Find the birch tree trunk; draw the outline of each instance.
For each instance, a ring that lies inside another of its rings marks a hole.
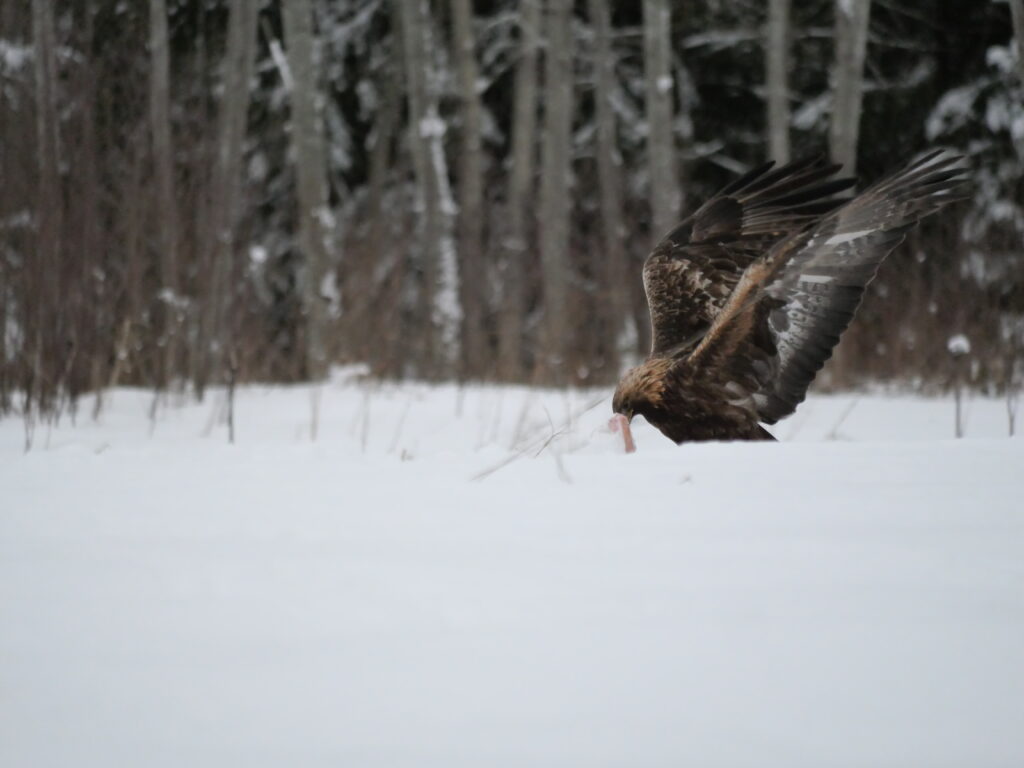
[[[1021,84],[1024,85],[1024,0],[1009,0],[1017,55],[1016,59],[1017,63],[1017,71]]]
[[[624,323],[629,316],[629,283],[625,260],[622,200],[622,159],[619,152],[616,119],[611,100],[615,89],[615,59],[611,44],[611,21],[607,0],[589,0],[589,8],[594,31],[594,43],[596,147],[600,194],[601,226],[605,264],[601,271],[606,282],[606,332],[609,336],[607,347],[608,365],[616,374],[620,365],[618,339]]]
[[[541,13],[541,0],[521,0],[519,14],[521,38],[520,56],[515,75],[512,134],[512,155],[508,197],[509,227],[504,249],[504,262],[502,272],[502,305],[499,326],[499,372],[504,379],[514,379],[521,373],[525,310],[525,279],[530,239],[530,202],[534,193],[537,111],[537,70]]]
[[[223,94],[219,110],[219,126],[211,189],[210,214],[206,248],[210,278],[210,287],[197,346],[200,356],[196,378],[197,389],[201,394],[209,375],[211,362],[218,370],[226,356],[226,348],[230,343],[228,323],[230,316],[233,291],[230,281],[233,270],[236,226],[240,207],[242,153],[250,98],[250,84],[255,59],[258,6],[253,0],[230,0],[227,47],[224,61]],[[205,343],[211,345],[208,353],[202,348]]]
[[[545,80],[544,103],[546,108],[542,149],[542,171],[539,228],[544,321],[540,372],[545,379],[554,382],[565,381],[566,354],[571,333],[567,303],[568,289],[571,197],[570,190],[571,133],[573,110],[573,59],[571,21],[573,0],[547,0],[545,27],[547,34],[545,53]]]
[[[161,287],[163,298],[161,336],[164,344],[159,383],[166,385],[172,375],[178,347],[177,336],[178,320],[178,225],[174,173],[174,153],[172,144],[169,106],[170,96],[169,55],[166,0],[150,0],[149,13],[150,75],[149,110],[156,205],[156,241],[158,245]]]
[[[835,62],[833,74],[833,105],[830,126],[830,154],[833,161],[842,164],[846,174],[855,174],[863,89],[863,74],[866,52],[871,0],[837,0],[835,12]]]
[[[467,0],[452,0],[453,33],[462,103],[462,132],[458,174],[459,184],[459,243],[461,302],[463,310],[462,334],[462,376],[479,376],[484,373],[487,362],[484,340],[484,303],[486,281],[483,245],[483,225],[484,219],[483,194],[482,114],[478,82],[479,78],[471,2]]]
[[[765,47],[768,141],[770,158],[781,165],[790,161],[790,139],[789,135],[790,113],[788,85],[790,25],[790,0],[769,0]]]
[[[426,349],[422,350],[420,362],[428,376],[436,376],[445,368],[456,364],[459,358],[461,314],[457,258],[452,233],[453,202],[449,185],[443,139],[446,127],[438,112],[438,86],[434,62],[427,52],[432,52],[431,17],[427,0],[400,0],[401,22],[408,93],[410,140],[417,183],[417,206],[422,214],[423,237],[419,238],[424,245],[423,266],[423,289],[421,293],[419,326],[424,332]]]
[[[842,164],[844,175],[856,174],[857,154],[863,90],[863,74],[866,52],[871,0],[836,0],[835,13],[835,60],[833,72],[833,97],[829,136],[830,156],[833,162]],[[847,382],[851,355],[841,343],[836,349],[831,364],[831,371],[835,380],[841,383]]]
[[[671,67],[671,15],[668,0],[644,0],[643,7],[645,90],[645,104],[648,126],[648,157],[651,186],[652,237],[655,243],[673,227],[679,216],[681,202],[672,126],[673,101],[673,79]]]
[[[294,150],[298,204],[299,246],[304,264],[302,295],[305,320],[305,362],[307,375],[314,380],[321,380],[327,373],[328,359],[325,341],[327,330],[327,306],[323,293],[324,283],[329,277],[328,268],[334,243],[333,222],[329,206],[321,107],[322,97],[318,91],[313,46],[313,8],[311,0],[285,0],[282,7],[288,65],[291,75],[291,141]]]

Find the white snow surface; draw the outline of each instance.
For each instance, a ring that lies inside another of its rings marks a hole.
[[[84,402],[76,425],[38,426],[28,452],[21,420],[0,422],[0,766],[444,766],[1024,766],[1024,440],[1006,437],[1005,402],[978,398],[966,402],[966,440],[953,440],[953,401],[874,395],[813,397],[775,431],[781,443],[673,445],[645,424],[634,422],[639,451],[628,457],[607,427],[608,393],[333,383],[317,388],[245,388],[238,393],[236,444],[228,445],[217,392],[200,405],[170,397],[150,422],[151,393],[113,391],[96,422]]]

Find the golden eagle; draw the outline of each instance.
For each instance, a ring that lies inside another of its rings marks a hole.
[[[634,450],[628,422],[639,414],[675,442],[773,439],[761,424],[772,424],[792,413],[852,319],[866,287],[883,261],[916,222],[962,196],[966,185],[962,157],[935,151],[850,199],[834,197],[855,184],[853,179],[833,178],[840,168],[819,157],[794,162],[774,170],[770,162],[735,180],[664,237],[644,263],[643,279],[652,322],[653,345],[648,360],[625,374],[614,393],[612,428],[623,432],[627,451]]]

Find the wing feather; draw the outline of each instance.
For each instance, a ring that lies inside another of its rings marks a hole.
[[[677,356],[691,349],[716,319],[746,269],[776,243],[801,230],[845,201],[831,197],[853,185],[853,179],[831,179],[839,168],[819,156],[801,160],[773,170],[772,162],[761,166],[738,178],[665,236],[644,263],[643,279],[652,321],[652,355]]]
[[[758,389],[750,392],[762,421],[772,423],[793,412],[853,317],[865,289],[886,256],[904,239],[906,233],[918,220],[961,198],[966,183],[961,157],[938,152],[928,155],[870,188],[824,218],[813,227],[780,241],[761,259],[751,264],[736,284],[735,289],[687,360],[690,365],[718,365],[727,379],[737,381],[742,371],[757,367]],[[755,345],[753,338],[766,329],[772,342],[767,349],[760,339]]]

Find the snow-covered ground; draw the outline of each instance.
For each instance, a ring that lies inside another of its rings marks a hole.
[[[952,401],[876,396],[814,397],[776,431],[782,443],[673,446],[644,424],[635,426],[639,452],[628,457],[605,427],[610,404],[598,392],[541,393],[515,389],[364,385],[338,382],[316,389],[246,388],[237,395],[235,444],[228,445],[219,394],[202,403],[160,402],[133,390],[111,392],[97,422],[85,401],[75,424],[35,428],[28,453],[23,422],[0,420],[0,765],[7,767],[217,766],[759,766],[1022,766],[1024,760],[1024,439],[1007,439],[1005,403],[973,398],[966,406],[966,439],[954,441]]]

